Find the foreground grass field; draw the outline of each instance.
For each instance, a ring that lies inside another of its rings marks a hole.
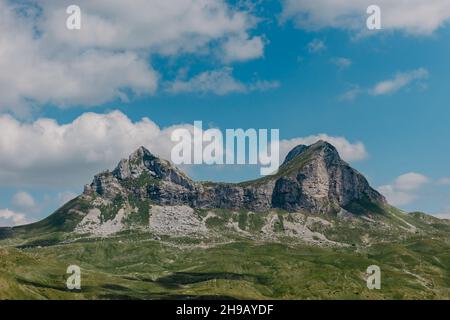
[[[295,244],[261,243],[244,240],[236,242],[211,245],[199,242],[188,244],[187,239],[156,241],[149,235],[123,235],[115,238],[82,240],[72,243],[41,247],[18,248],[4,242],[0,248],[0,299],[191,299],[214,298],[237,299],[450,299],[450,245],[438,239],[410,239],[404,242],[379,244],[366,248],[325,248]],[[73,293],[66,289],[67,267],[74,264],[82,268],[82,289]],[[369,290],[366,286],[366,268],[374,264],[380,266],[382,273],[382,290]]]

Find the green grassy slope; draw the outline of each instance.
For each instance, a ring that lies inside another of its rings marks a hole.
[[[246,240],[212,246],[188,245],[181,240],[156,241],[148,234],[129,234],[121,237],[82,241],[61,245],[20,249],[5,245],[0,250],[0,299],[119,299],[204,298],[209,297],[239,299],[450,299],[450,244],[440,239],[424,239],[417,237],[395,243],[385,243],[363,248],[323,248],[314,246],[274,243],[258,243]],[[71,263],[82,267],[82,291],[70,293],[65,287],[66,269]],[[380,265],[382,272],[382,290],[370,290],[366,288],[365,273],[367,267],[373,264]]]

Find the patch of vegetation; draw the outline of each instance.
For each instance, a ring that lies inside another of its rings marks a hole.
[[[278,213],[278,219],[274,224],[274,231],[280,233],[285,231],[284,222],[284,218],[283,214]]]
[[[266,214],[258,213],[250,213],[248,216],[248,227],[249,231],[254,232],[260,232],[263,227],[265,224],[265,218]]]
[[[0,228],[0,240],[3,238],[26,238],[28,239],[33,237],[40,236],[57,232],[71,232],[78,224],[83,219],[79,212],[87,213],[92,208],[91,204],[86,200],[80,197],[77,197],[67,203],[48,217],[38,222],[27,225],[7,229],[3,228]]]
[[[248,212],[244,211],[242,211],[238,213],[238,225],[241,230],[245,230],[247,229],[248,219]]]
[[[208,228],[214,229],[224,227],[228,220],[226,220],[222,217],[215,216],[213,217],[209,217],[206,221],[205,223]]]
[[[196,209],[194,210],[198,217],[203,218],[205,218],[208,214],[209,210],[207,209]]]
[[[346,210],[357,215],[378,214],[384,214],[385,212],[384,208],[379,204],[372,201],[366,196],[361,199],[353,201],[344,208]]]
[[[121,182],[122,185],[126,188],[131,190],[144,188],[149,185],[160,185],[161,181],[158,179],[152,176],[148,172],[144,171],[138,178],[129,178],[122,181]]]
[[[112,220],[115,218],[119,211],[121,209],[124,207],[125,199],[122,195],[117,195],[113,200],[111,205],[104,205],[100,207],[101,214],[100,215],[100,219],[102,223]]]
[[[130,196],[128,200],[131,207],[133,209],[137,208],[137,212],[134,212],[127,216],[124,221],[127,225],[134,226],[132,225],[143,226],[148,226],[150,216],[151,202],[147,200],[142,200],[138,198]]]

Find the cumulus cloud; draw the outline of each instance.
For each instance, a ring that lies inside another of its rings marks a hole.
[[[21,191],[15,194],[12,199],[12,203],[15,207],[24,211],[31,211],[35,209],[36,207],[36,202],[32,195],[26,192]]]
[[[424,185],[425,184],[430,182],[430,179],[424,175],[412,172],[413,173],[409,173],[399,176],[394,182],[394,187],[399,190],[404,191],[413,191],[418,189]]]
[[[280,141],[280,160],[283,161],[287,154],[296,146],[301,144],[306,145],[310,145],[320,140],[326,141],[333,145],[338,151],[341,157],[345,160],[350,162],[359,161],[367,158],[368,154],[364,145],[362,142],[357,142],[353,143],[349,142],[346,138],[342,137],[335,137],[324,134],[318,134],[320,135],[315,135],[287,140]]]
[[[84,0],[77,1],[77,5],[82,9],[82,29],[74,33],[59,26],[64,25],[67,17],[65,10],[74,1],[66,0],[56,2],[52,0],[44,0],[39,2],[44,11],[45,18],[40,21],[39,27],[46,32],[46,37],[51,41],[78,48],[88,48],[97,47],[114,50],[133,49],[147,49],[163,54],[175,54],[183,52],[194,52],[208,45],[213,40],[221,40],[240,39],[242,44],[255,42],[255,38],[249,37],[248,31],[255,26],[257,20],[246,11],[235,9],[222,0],[134,0],[132,4],[119,0],[100,0],[96,1]]]
[[[329,27],[350,30],[354,30],[358,32],[366,29],[366,21],[367,17],[366,10],[369,6],[374,4],[373,0],[317,0],[313,1],[307,0],[283,0],[283,9],[282,18],[286,20],[291,18],[298,27],[310,30],[316,30]],[[382,20],[382,28],[386,30],[399,30],[410,34],[427,35],[431,34],[436,30],[448,22],[450,18],[450,2],[447,0],[414,0],[404,1],[378,0],[376,3],[381,8]]]
[[[210,93],[217,95],[225,95],[231,93],[242,93],[254,91],[266,91],[272,89],[278,88],[280,84],[276,81],[266,81],[259,80],[252,83],[246,84],[234,78],[232,73],[234,69],[227,67],[221,69],[203,72],[189,79],[177,79],[167,84],[166,90],[171,93],[189,93],[194,92],[203,94]]]
[[[26,224],[30,222],[27,218],[25,214],[16,212],[9,209],[0,209],[0,227],[5,227],[21,225]]]
[[[157,90],[159,75],[148,62],[151,55],[175,56],[183,53],[196,54],[216,54],[211,45],[221,49],[219,53],[227,62],[238,60],[242,61],[262,56],[264,45],[261,37],[249,35],[256,22],[255,18],[247,12],[234,9],[223,0],[137,0],[131,5],[127,2],[118,0],[76,1],[82,12],[81,30],[70,30],[66,29],[67,6],[74,3],[67,1],[12,2],[5,0],[0,1],[0,86],[0,110],[8,110],[22,116],[27,114],[31,106],[50,104],[62,107],[73,106],[92,106],[117,99],[126,100],[133,95],[152,94]]]
[[[429,72],[423,68],[418,69],[414,70],[408,72],[395,74],[395,78],[382,81],[377,84],[370,90],[370,94],[377,96],[380,95],[384,95],[388,94],[393,93],[411,84],[411,83],[425,79],[429,76]]]
[[[418,173],[411,172],[400,176],[395,179],[391,184],[381,186],[377,189],[387,198],[388,202],[394,205],[400,206],[409,204],[415,201],[417,197],[417,193],[422,187],[430,182],[430,178]]]
[[[19,187],[40,186],[69,190],[73,188],[79,189],[83,185],[90,182],[93,175],[106,169],[112,169],[120,159],[125,158],[140,146],[145,146],[155,154],[166,159],[170,159],[172,148],[174,144],[171,140],[171,133],[176,129],[181,128],[188,129],[191,133],[194,127],[190,124],[182,124],[165,128],[161,128],[147,117],[134,122],[121,112],[115,111],[107,114],[85,113],[70,123],[60,124],[51,119],[39,119],[31,123],[23,123],[8,115],[0,116],[0,184]],[[360,142],[352,143],[342,137],[334,137],[322,134],[314,136],[280,141],[280,160],[283,160],[287,153],[298,144],[311,144],[319,140],[325,140],[335,145],[343,158],[348,161],[362,160],[368,156],[364,144]],[[61,195],[61,199],[67,200],[75,195],[75,193]]]
[[[144,145],[157,154],[166,158],[170,157],[170,134],[174,127],[162,130],[148,118],[144,118],[137,122],[133,122],[126,116],[120,112],[115,111],[108,114],[85,113],[70,123],[62,125],[51,119],[40,119],[32,123],[23,123],[7,115],[0,116],[0,183],[23,186],[36,184],[40,185],[78,187],[90,180],[93,174],[113,166],[119,159],[127,156],[139,146]]]

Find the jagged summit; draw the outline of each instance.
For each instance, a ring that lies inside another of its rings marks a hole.
[[[93,182],[85,188],[84,194],[89,194],[96,193],[109,198],[117,196],[119,194],[126,195],[128,191],[136,192],[138,190],[128,190],[134,185],[138,185],[142,187],[146,187],[163,182],[182,186],[192,190],[194,184],[192,180],[176,167],[172,165],[169,161],[159,158],[153,154],[145,147],[141,146],[126,159],[122,159],[117,166],[112,172],[106,171],[95,176]],[[144,194],[145,191],[141,190]]]
[[[281,167],[288,164],[288,163],[297,158],[301,157],[305,158],[306,154],[308,154],[316,158],[326,157],[328,158],[342,161],[338,152],[336,148],[330,143],[323,140],[320,140],[315,143],[308,146],[302,144],[295,147],[288,153]]]
[[[144,173],[147,173],[151,176],[157,179],[174,181],[172,182],[183,184],[191,181],[183,172],[166,160],[161,159],[154,155],[147,149],[145,147],[141,146],[126,159],[121,160],[117,167],[113,172],[113,175],[122,180],[133,178],[137,178]]]
[[[277,174],[256,180],[238,184],[204,183],[193,181],[168,161],[158,158],[142,146],[127,159],[121,160],[116,169],[111,172],[105,172],[96,176],[91,184],[85,188],[85,195],[98,195],[110,200],[120,197],[125,198],[130,194],[144,200],[161,205],[185,205],[196,208],[244,209],[261,212],[276,208],[291,211],[305,211],[314,213],[337,212],[343,209],[350,210],[361,207],[362,202],[378,205],[387,203],[378,192],[371,188],[365,178],[341,159],[335,147],[324,141],[320,141],[309,146],[300,145],[291,150]]]
[[[295,147],[287,154],[287,155],[285,158],[283,163],[281,164],[283,165],[287,163],[299,155],[305,150],[309,147],[305,145],[299,145]]]
[[[105,171],[95,176],[91,184],[87,185],[82,195],[68,203],[47,218],[34,224],[23,227],[0,229],[0,238],[32,233],[37,234],[57,231],[101,234],[111,234],[127,228],[148,227],[149,223],[166,229],[169,234],[172,222],[183,228],[193,223],[192,214],[193,210],[222,210],[234,212],[250,212],[263,215],[278,210],[288,212],[315,215],[349,213],[361,216],[385,213],[387,207],[385,198],[371,187],[363,175],[351,167],[341,159],[337,150],[330,144],[323,140],[309,146],[300,145],[291,150],[276,174],[251,181],[240,183],[227,183],[195,182],[168,161],[157,157],[144,147],[140,147],[126,159],[121,160],[113,171]],[[173,219],[171,223],[158,221],[163,215],[165,219]],[[183,222],[187,214],[191,220]]]

